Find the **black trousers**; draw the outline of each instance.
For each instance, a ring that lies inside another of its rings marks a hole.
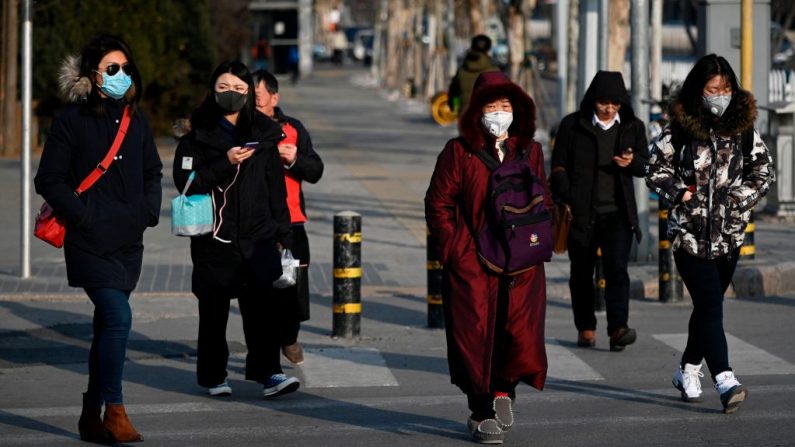
[[[735,271],[739,253],[739,247],[728,255],[713,259],[704,259],[693,256],[682,250],[677,250],[674,254],[676,265],[680,275],[691,296],[693,304],[693,311],[689,320],[687,345],[681,359],[681,363],[699,364],[705,359],[713,379],[719,373],[732,370],[729,366],[727,343],[723,326],[723,305],[724,295]]]
[[[226,338],[226,328],[229,317],[229,304],[231,299],[237,298],[243,323],[243,332],[248,352],[246,356],[246,379],[264,383],[271,375],[282,373],[280,347],[279,317],[272,304],[273,288],[264,287],[251,280],[253,273],[245,275],[245,268],[241,268],[240,285],[233,290],[222,288],[201,287],[201,292],[195,294],[199,301],[199,335],[196,360],[196,373],[199,386],[210,387],[223,383],[227,375],[226,369],[229,358],[229,349]]]
[[[300,328],[300,322],[309,320],[308,267],[310,260],[308,237],[304,225],[293,225],[292,230],[292,244],[291,251],[294,257],[299,260],[301,265],[298,277],[298,284],[284,289],[273,289],[273,295],[279,317],[278,321],[279,327],[279,339],[281,346],[287,346],[296,342]]]
[[[595,330],[597,325],[595,310],[596,291],[594,282],[595,268],[597,260],[597,250],[601,248],[603,269],[605,277],[605,299],[608,336],[621,327],[627,327],[629,300],[629,286],[628,263],[633,233],[626,219],[619,212],[597,217],[589,245],[585,246],[570,238],[568,242],[568,251],[571,264],[571,270],[569,282],[575,325],[578,331]]]

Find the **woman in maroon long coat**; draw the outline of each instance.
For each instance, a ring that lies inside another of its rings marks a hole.
[[[452,382],[467,394],[471,414],[467,425],[475,441],[498,444],[513,423],[512,401],[516,385],[521,381],[541,390],[546,379],[547,361],[544,343],[544,324],[546,300],[544,264],[516,276],[500,276],[487,271],[479,261],[474,235],[484,224],[490,171],[473,151],[486,150],[499,160],[513,159],[521,149],[527,149],[537,178],[545,179],[541,146],[532,139],[535,129],[535,107],[531,98],[499,71],[480,74],[476,82],[470,105],[459,122],[461,136],[449,141],[439,156],[425,199],[426,220],[446,275],[444,301],[449,368]],[[546,187],[545,202],[551,208],[551,198]]]

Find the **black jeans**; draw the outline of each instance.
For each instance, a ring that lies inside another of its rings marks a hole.
[[[263,383],[272,375],[282,373],[280,362],[280,339],[278,315],[270,305],[272,289],[247,285],[240,288],[237,294],[243,326],[244,336],[248,353],[246,358],[245,379]],[[197,355],[197,378],[200,386],[211,387],[222,383],[226,380],[229,352],[226,337],[226,331],[231,298],[229,290],[208,291],[197,297],[199,302],[199,327]]]
[[[608,336],[618,329],[627,327],[629,300],[629,286],[628,263],[633,233],[627,221],[618,212],[597,217],[589,246],[585,246],[570,238],[568,242],[568,251],[571,264],[571,270],[569,282],[575,325],[578,331],[595,330],[597,323],[595,308],[596,292],[594,282],[595,269],[597,258],[597,249],[601,248],[603,269],[605,277],[605,298]]]
[[[682,250],[677,250],[674,254],[676,265],[680,275],[691,296],[693,304],[693,311],[689,320],[687,344],[681,360],[682,364],[688,363],[698,365],[705,359],[713,379],[718,374],[725,371],[730,371],[727,344],[723,324],[723,304],[724,296],[735,270],[739,254],[739,247],[728,255],[709,260],[693,256]]]

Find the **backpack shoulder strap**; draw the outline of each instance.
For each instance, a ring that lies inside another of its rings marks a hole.
[[[741,136],[741,147],[742,153],[744,158],[750,157],[751,152],[753,148],[754,142],[754,129],[755,128],[751,127],[744,131]]]
[[[482,161],[490,171],[494,170],[499,166],[499,162],[486,150],[476,150],[473,154]]]

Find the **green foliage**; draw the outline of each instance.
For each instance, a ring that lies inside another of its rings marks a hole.
[[[83,45],[94,35],[103,32],[119,35],[130,45],[144,85],[142,105],[157,131],[166,133],[175,118],[188,116],[206,92],[206,80],[216,63],[216,42],[210,20],[209,1],[151,0],[127,0],[123,2],[111,2],[96,0],[37,0],[34,5],[33,83],[34,97],[40,104],[37,113],[50,116],[60,104],[57,80],[57,74],[65,56],[79,53]]]

